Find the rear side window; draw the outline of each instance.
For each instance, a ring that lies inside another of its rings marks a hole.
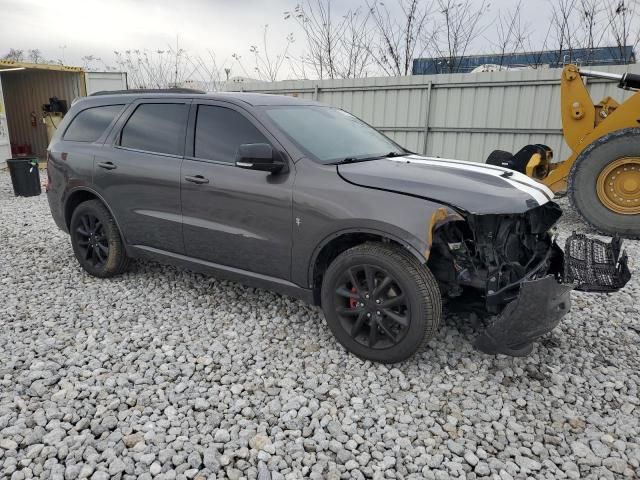
[[[122,110],[123,105],[108,105],[90,108],[80,112],[72,121],[65,132],[64,136],[64,140],[68,141],[85,142],[94,142],[102,135],[105,130]]]
[[[129,119],[121,132],[120,145],[128,148],[165,154],[182,155],[184,148],[184,139],[188,110],[188,106],[184,104],[164,104],[152,103],[139,105]]]
[[[198,109],[195,136],[194,154],[196,158],[208,159],[218,161],[231,163],[235,161],[235,155],[238,148],[241,144],[252,143],[270,143],[265,137],[252,123],[239,113],[231,109],[223,107],[200,105]]]

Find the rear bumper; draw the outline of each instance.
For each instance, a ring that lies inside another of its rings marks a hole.
[[[554,329],[563,317],[570,309],[570,292],[575,287],[571,284],[560,284],[552,274],[539,279],[523,281],[517,298],[508,304],[492,323],[474,341],[474,347],[485,353],[492,354],[500,353],[513,356],[522,356],[530,353],[533,341]]]
[[[48,191],[47,196],[48,202],[52,216],[58,228],[68,234],[68,229],[65,221],[63,209],[62,209],[60,200],[55,195],[52,191]]]

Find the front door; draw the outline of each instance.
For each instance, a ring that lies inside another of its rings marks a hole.
[[[99,192],[110,206],[128,244],[140,247],[147,247],[182,254],[184,253],[180,199],[180,170],[184,152],[185,134],[190,100],[164,100],[156,101],[140,100],[130,107],[124,120],[116,128],[116,132],[95,157],[94,170],[94,182]]]
[[[287,280],[290,276],[292,229],[292,184],[294,177],[293,165],[290,161],[287,171],[277,174],[241,169],[235,166],[235,154],[239,145],[247,143],[270,143],[276,151],[282,151],[275,141],[248,113],[237,107],[221,102],[193,105],[188,144],[194,146],[190,156],[185,158],[182,167],[182,206],[185,252],[189,256],[226,266]]]

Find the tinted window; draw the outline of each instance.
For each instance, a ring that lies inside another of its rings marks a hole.
[[[106,106],[94,107],[82,111],[74,118],[64,134],[64,140],[82,142],[92,142],[96,141],[119,113],[122,109],[124,105],[108,105]]]
[[[198,107],[195,140],[195,157],[226,162],[234,162],[237,149],[241,144],[252,143],[270,143],[249,120],[237,112],[228,108],[202,105]]]
[[[157,104],[140,104],[127,122],[121,133],[120,145],[129,148],[167,154],[182,155],[184,146],[184,135],[187,118],[188,106],[184,104]]]

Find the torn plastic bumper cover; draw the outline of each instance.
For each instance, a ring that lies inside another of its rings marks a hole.
[[[624,251],[620,256],[622,241],[617,236],[608,244],[600,240],[590,239],[583,234],[574,233],[567,241],[565,248],[565,282],[574,284],[576,290],[588,292],[609,292],[616,291],[625,286],[631,276],[627,263],[627,255]]]
[[[626,253],[620,255],[621,241],[615,237],[609,245],[597,239],[590,239],[583,235],[574,233],[567,241],[565,247],[565,259],[564,278],[558,279],[554,274],[535,279],[530,275],[520,283],[517,297],[505,306],[503,310],[487,328],[475,339],[474,346],[480,351],[490,354],[500,353],[513,356],[523,356],[531,353],[533,341],[555,328],[562,318],[570,309],[570,293],[573,288],[589,292],[610,292],[622,288],[630,278]]]

